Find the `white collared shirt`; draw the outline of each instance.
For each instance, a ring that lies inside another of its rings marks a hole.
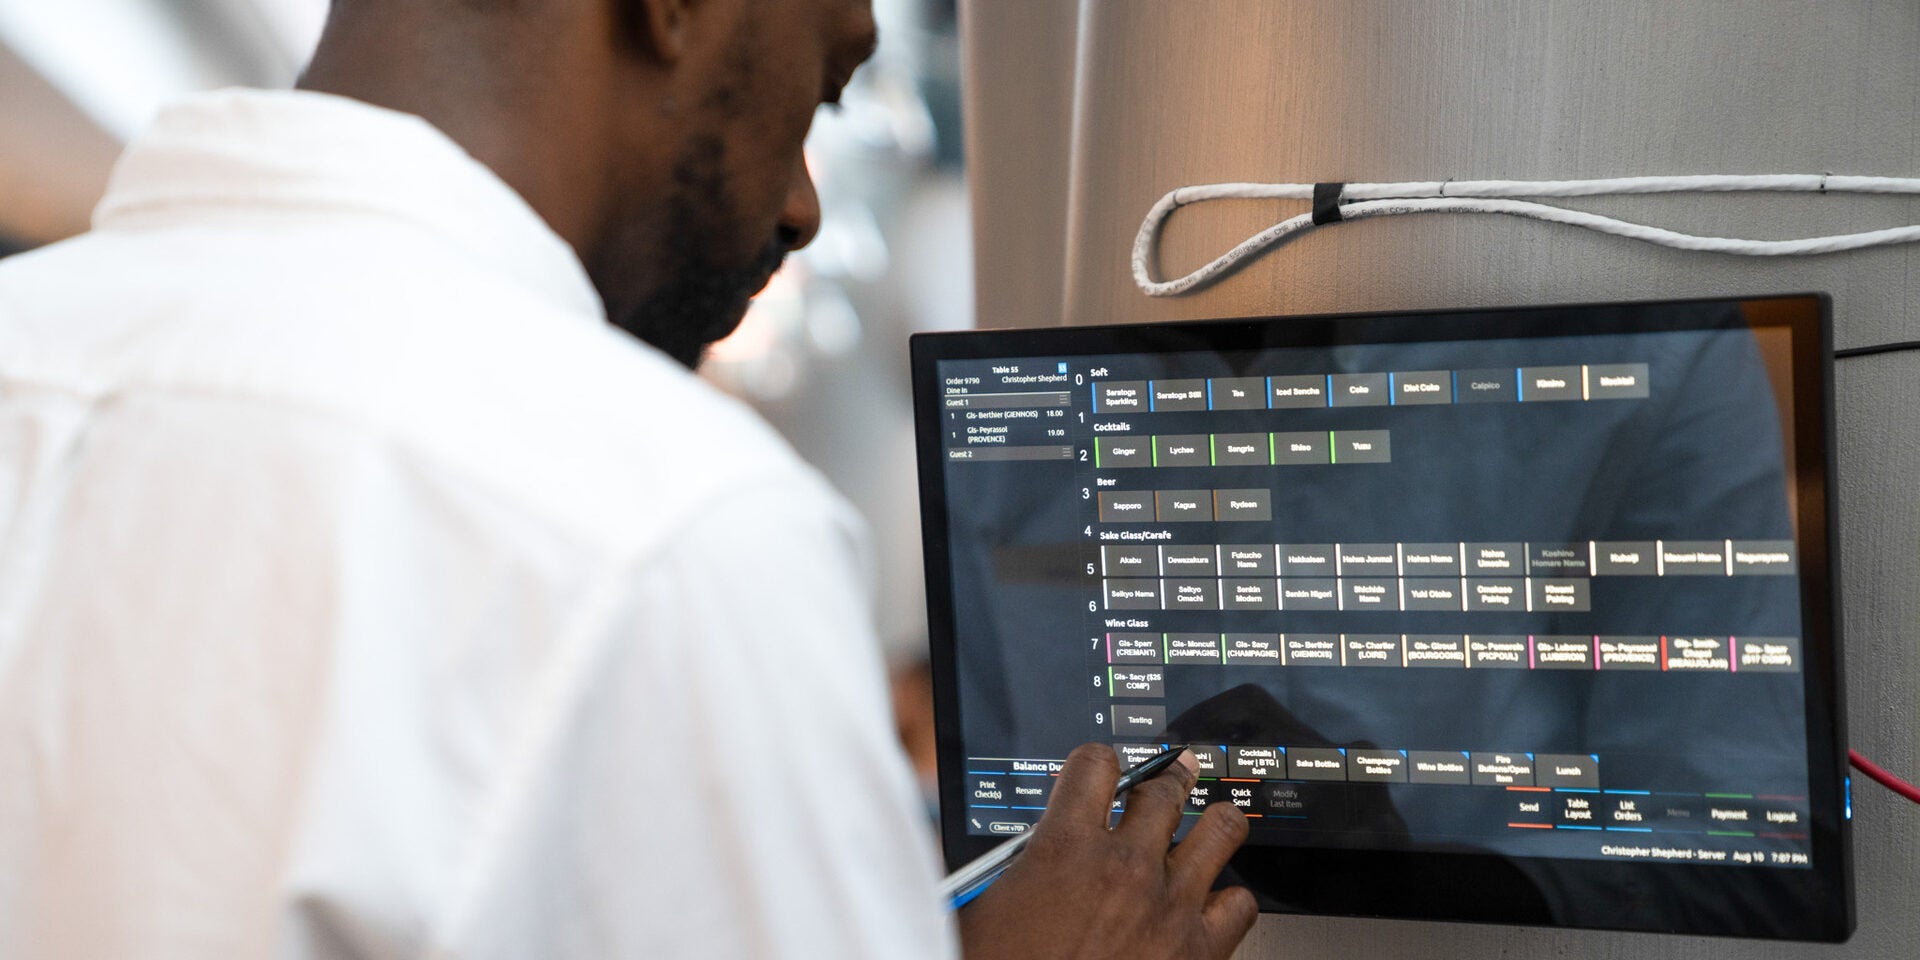
[[[322,94],[224,91],[172,106],[120,163],[90,235],[0,263],[0,957],[948,957],[956,947],[933,890],[937,867],[909,771],[893,739],[851,512],[761,421],[651,349],[610,327],[574,253],[504,184],[422,120]]]

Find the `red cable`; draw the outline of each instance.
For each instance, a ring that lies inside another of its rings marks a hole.
[[[1909,800],[1920,804],[1920,788],[1904,780],[1869,760],[1856,751],[1849,750],[1849,758],[1853,766],[1868,776]]]

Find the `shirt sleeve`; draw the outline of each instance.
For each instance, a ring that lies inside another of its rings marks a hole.
[[[578,669],[579,679],[550,712],[549,727],[496,798],[502,810],[475,841],[494,849],[474,858],[477,873],[440,951],[455,956],[799,958],[955,957],[956,937],[938,899],[930,826],[896,738],[862,582],[858,529],[848,509],[810,476],[799,482],[757,482],[721,497],[633,570]]]

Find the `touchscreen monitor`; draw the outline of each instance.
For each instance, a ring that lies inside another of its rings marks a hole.
[[[1251,836],[1225,880],[1251,886],[1265,910],[1522,923],[1804,939],[1843,939],[1853,928],[1830,515],[1830,350],[1825,297],[1811,296],[969,332],[915,337],[913,355],[946,857],[956,865],[1036,823],[1066,753],[1088,739],[1109,742],[1127,764],[1175,743],[1193,743],[1201,770],[1187,813],[1233,803],[1251,819]]]

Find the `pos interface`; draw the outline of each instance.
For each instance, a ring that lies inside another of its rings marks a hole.
[[[1240,807],[1252,830],[1227,879],[1251,886],[1265,909],[1817,939],[1843,939],[1852,925],[1829,517],[1829,351],[1824,297],[1797,297],[978,332],[916,337],[914,361],[947,857],[956,863],[1038,822],[1066,753],[1088,739],[1110,743],[1128,765],[1175,743],[1193,743],[1200,767],[1185,823],[1216,803]]]

